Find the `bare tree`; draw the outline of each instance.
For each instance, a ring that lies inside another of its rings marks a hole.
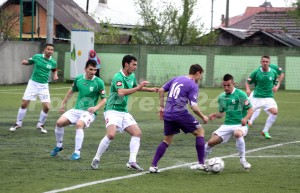
[[[17,12],[1,9],[0,10],[0,39],[5,40],[9,39],[10,38],[14,38],[18,35],[14,33],[15,28],[19,21],[19,15]]]

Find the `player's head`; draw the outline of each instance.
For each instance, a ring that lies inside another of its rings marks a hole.
[[[134,56],[130,55],[125,55],[122,60],[123,73],[124,71],[125,75],[128,75],[132,73],[136,70],[137,66],[137,60]]]
[[[49,43],[48,43],[46,44],[45,44],[43,52],[46,58],[50,58],[52,55],[54,51],[54,45]]]
[[[86,77],[84,78],[88,79],[92,79],[94,76],[97,70],[97,64],[95,60],[89,60],[86,62],[85,69],[85,73],[86,75],[85,74]]]
[[[262,68],[266,70],[269,66],[270,64],[270,56],[265,55],[261,57],[261,61],[260,62],[262,66]]]
[[[202,75],[204,72],[203,68],[198,64],[194,64],[190,66],[189,72],[189,76],[193,78],[194,79],[196,83],[200,80],[202,79]]]
[[[223,78],[222,86],[224,87],[224,91],[229,94],[233,92],[232,91],[234,90],[234,87],[235,85],[233,76],[230,74],[225,74]]]

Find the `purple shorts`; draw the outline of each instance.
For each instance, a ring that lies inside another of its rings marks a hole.
[[[190,114],[185,114],[187,115],[177,118],[175,119],[177,120],[164,120],[164,134],[166,135],[179,134],[181,129],[184,133],[190,133],[194,132],[197,128],[201,127],[201,126],[197,119],[196,119]]]

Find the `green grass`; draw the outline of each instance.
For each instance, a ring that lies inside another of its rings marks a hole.
[[[32,103],[24,120],[22,128],[13,133],[8,130],[15,121],[17,112],[25,89],[25,85],[11,86],[0,86],[0,93],[1,98],[0,103],[1,110],[0,119],[0,150],[1,154],[0,165],[0,192],[8,193],[13,192],[36,193],[65,188],[81,184],[136,174],[137,172],[129,170],[125,167],[129,154],[129,144],[130,136],[126,134],[117,134],[116,138],[111,144],[108,151],[104,153],[99,170],[90,170],[90,164],[96,152],[99,142],[105,134],[104,120],[101,112],[94,123],[85,132],[85,137],[82,152],[82,159],[78,161],[70,161],[69,158],[73,151],[74,145],[75,127],[65,127],[64,149],[58,156],[53,158],[49,155],[55,144],[54,128],[56,120],[61,115],[56,111],[70,84],[50,84],[50,90],[53,104],[45,125],[49,134],[39,134],[35,128],[41,107],[40,102]],[[242,169],[239,163],[239,157],[225,157],[225,170],[219,174],[209,174],[199,171],[193,171],[186,167],[177,167],[173,169],[168,169],[158,174],[146,174],[109,182],[105,182],[68,191],[69,192],[93,192],[120,193],[126,192],[135,193],[170,192],[174,193],[219,192],[226,193],[241,192],[245,193],[262,192],[281,193],[300,192],[300,159],[299,120],[298,115],[300,92],[296,91],[280,91],[275,95],[279,108],[278,118],[270,131],[273,139],[269,140],[264,139],[260,134],[267,116],[263,111],[245,138],[247,150],[257,150],[247,154],[247,159],[252,165],[251,171],[247,172]],[[132,96],[130,112],[136,119],[143,133],[138,160],[146,171],[149,167],[156,148],[163,138],[163,127],[162,122],[158,120],[157,108],[158,104],[157,94],[151,93],[137,93]],[[165,155],[158,164],[161,169],[193,162],[196,162],[195,140],[192,135],[180,134],[174,137],[174,142],[168,149]],[[200,106],[206,115],[217,110],[215,100],[222,89],[210,89],[206,88],[201,90]],[[230,142],[216,146],[210,157],[231,155],[236,154],[235,141],[231,140]],[[204,125],[207,140],[212,132],[221,124],[223,120],[218,120]],[[299,142],[277,146],[273,145],[287,143],[295,141]],[[71,108],[74,103],[73,99],[67,107]],[[267,149],[257,149],[272,146]]]

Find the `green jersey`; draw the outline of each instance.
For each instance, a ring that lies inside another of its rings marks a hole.
[[[74,108],[77,109],[82,110],[86,110],[90,107],[93,107],[97,105],[99,97],[100,95],[101,99],[106,98],[104,82],[99,78],[95,76],[92,80],[85,79],[85,75],[84,74],[76,77],[72,86],[72,91],[74,92],[78,92],[76,103]],[[96,111],[95,114],[97,115]]]
[[[105,106],[104,111],[111,110],[113,110],[123,112],[128,112],[127,106],[128,102],[129,95],[123,96],[119,96],[118,93],[118,89],[129,89],[133,88],[137,86],[136,77],[135,79],[135,74],[133,73],[126,77],[122,71],[121,69],[121,71],[115,74],[113,79],[111,83],[110,92],[110,93]]]
[[[275,86],[273,85],[277,85],[278,81],[277,79],[278,75],[276,71],[270,68],[269,67],[268,71],[264,72],[261,67],[260,68],[251,73],[251,74],[247,81],[250,84],[254,83],[255,87],[253,96],[255,97],[253,98],[273,98],[274,95],[272,89]]]
[[[246,93],[240,89],[234,88],[233,92],[229,94],[228,94],[224,92],[219,95],[218,100],[219,107],[218,108],[219,112],[223,113],[224,111],[226,114],[224,124],[227,125],[236,125],[241,124],[241,121],[247,114],[248,109],[252,107],[252,106],[249,99],[248,98]]]
[[[281,67],[279,67],[275,64],[270,64],[269,67],[277,72],[277,73],[279,76],[282,72],[283,74],[283,71]]]
[[[30,65],[34,64],[33,73],[32,71],[31,80],[32,80],[36,82],[41,83],[43,84],[48,83],[48,79],[50,75],[50,71],[57,68],[57,62],[51,57],[48,59],[44,57],[44,54],[37,54],[28,60],[29,64]]]

